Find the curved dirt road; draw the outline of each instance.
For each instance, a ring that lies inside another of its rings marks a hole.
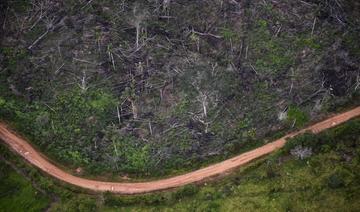
[[[19,154],[32,164],[48,174],[62,181],[87,189],[95,191],[109,191],[114,193],[129,194],[134,194],[143,193],[167,189],[181,186],[192,183],[201,181],[207,178],[227,172],[233,169],[272,152],[284,146],[286,139],[305,132],[306,131],[310,131],[317,133],[342,123],[350,119],[360,115],[360,106],[354,109],[335,116],[319,123],[315,124],[300,131],[286,135],[282,138],[250,151],[224,161],[186,174],[159,180],[146,182],[130,183],[105,182],[86,179],[74,176],[64,171],[52,164],[32,147],[28,142],[9,129],[5,124],[0,123],[0,139],[7,143],[11,148],[13,150]]]

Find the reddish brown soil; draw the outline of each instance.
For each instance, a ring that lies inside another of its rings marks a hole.
[[[335,116],[306,128],[300,131],[289,134],[279,139],[260,147],[224,161],[189,173],[164,179],[146,182],[129,183],[109,182],[90,180],[74,176],[64,171],[52,164],[29,144],[26,140],[22,138],[14,132],[10,130],[6,124],[0,123],[0,139],[10,146],[12,150],[16,152],[26,159],[30,163],[50,175],[60,180],[76,186],[95,191],[109,191],[114,193],[129,194],[136,194],[168,189],[181,186],[188,184],[202,181],[210,177],[216,176],[230,171],[247,163],[270,153],[284,146],[286,139],[300,134],[309,131],[316,133],[340,124],[360,115],[360,106],[354,109]]]

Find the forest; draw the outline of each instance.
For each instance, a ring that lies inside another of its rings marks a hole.
[[[285,1],[263,0],[214,0],[210,1],[150,0],[123,1],[107,0],[7,0],[0,3],[1,12],[0,61],[0,119],[10,124],[52,160],[64,166],[77,175],[115,179],[119,176],[135,178],[153,178],[180,173],[198,168],[210,163],[222,160],[268,142],[273,139],[348,107],[359,105],[360,77],[360,42],[359,38],[360,2],[349,0],[291,0]]]

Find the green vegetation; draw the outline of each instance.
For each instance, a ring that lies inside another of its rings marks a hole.
[[[113,142],[114,153],[114,157],[122,162],[115,161],[115,167],[120,170],[123,170],[128,173],[144,172],[151,166],[149,158],[149,146],[147,145],[140,147],[141,144],[135,139],[127,138],[129,137],[119,136],[116,132],[116,127],[107,131],[108,134],[105,136]]]
[[[28,133],[33,138],[37,145],[43,148],[58,160],[74,165],[87,164],[93,161],[92,153],[92,149],[85,149],[89,146],[89,142],[94,143],[97,134],[114,119],[108,116],[109,113],[113,113],[115,108],[116,103],[111,95],[101,90],[94,90],[90,89],[84,92],[80,89],[77,88],[67,91],[57,97],[55,102],[41,105],[35,104],[28,106],[17,103],[13,100],[5,101],[3,98],[0,105],[0,114],[6,119],[14,121],[19,124],[17,127]],[[63,148],[66,146],[71,146],[71,148]],[[26,123],[34,123],[30,126]],[[50,139],[54,143],[48,143]]]
[[[69,187],[65,188],[58,182],[47,179],[31,168],[23,163],[21,159],[8,152],[5,147],[1,146],[1,153],[8,160],[20,167],[25,173],[29,173],[31,180],[39,182],[39,186],[52,196],[59,196],[58,201],[53,204],[50,211],[117,211],[121,210],[130,211],[246,211],[278,211],[287,210],[296,211],[329,209],[333,211],[349,211],[356,210],[359,206],[359,201],[360,145],[359,135],[360,129],[360,118],[316,135],[306,134],[289,140],[283,149],[263,159],[253,162],[240,170],[221,180],[205,183],[201,185],[189,185],[172,191],[133,196],[116,196],[108,193],[93,195],[81,194],[74,188]],[[29,189],[31,194],[35,195],[35,190],[31,188],[28,182],[12,171],[0,177],[9,181],[6,185],[2,185],[1,192],[10,195],[9,191]],[[37,192],[41,201],[31,204],[16,204],[17,210],[25,210],[35,211],[40,208],[44,208],[49,200]],[[299,159],[293,150],[300,146],[311,149],[311,153],[305,158]],[[0,196],[0,207],[8,207],[8,197]],[[31,197],[20,195],[18,201],[23,202]],[[2,169],[10,169],[5,163],[0,163]]]
[[[221,37],[222,35],[224,39],[228,41],[234,42],[238,42],[240,38],[239,39],[239,34],[234,31],[230,28],[227,28],[225,27],[221,29]]]
[[[251,164],[226,179],[197,187],[188,186],[173,193],[164,193],[133,197],[108,197],[108,201],[105,201],[106,211],[112,211],[120,209],[126,210],[177,211],[212,211],[284,211],[320,210],[327,208],[333,211],[349,211],[358,209],[360,194],[358,190],[360,185],[358,180],[360,167],[359,153],[360,149],[359,131],[360,127],[360,120],[358,119],[317,135],[308,134],[291,139],[282,150],[264,159]],[[308,158],[301,160],[296,158],[291,152],[296,146],[311,147],[312,153]],[[112,208],[117,205],[117,209]]]
[[[114,111],[116,103],[111,95],[100,90],[94,91],[90,89],[86,92],[82,92],[79,88],[59,96],[56,101],[47,112],[40,112],[35,121],[36,125],[36,132],[34,133],[34,137],[45,138],[40,145],[48,146],[46,139],[60,139],[48,148],[55,155],[62,160],[70,162],[76,165],[89,163],[91,161],[90,152],[84,152],[83,149],[89,146],[89,142],[93,143],[99,130],[100,130],[107,126],[113,119],[107,115],[110,114]],[[72,146],[71,149],[62,148],[65,146]]]
[[[289,47],[289,41],[284,38],[275,38],[268,29],[268,24],[266,20],[259,20],[257,24],[255,24],[255,28],[249,36],[251,40],[251,48],[254,49],[252,57],[256,58],[254,65],[255,65],[256,69],[262,72],[266,73],[275,74],[283,71],[293,65],[295,61],[295,55],[292,55],[295,53],[292,49],[291,42]]]
[[[304,126],[304,124],[306,124],[309,120],[309,116],[308,118],[307,114],[302,111],[298,107],[294,106],[290,106],[287,113],[287,119],[289,123],[293,124],[297,127],[300,128]]]
[[[0,211],[40,211],[44,209],[49,205],[50,201],[49,197],[37,190],[32,186],[31,182],[18,173],[3,161],[1,159],[0,164],[0,182],[1,180],[0,189]]]
[[[4,29],[1,33],[0,60],[0,118],[10,124],[50,158],[72,170],[82,167],[82,175],[95,177],[105,173],[107,177],[130,174],[133,178],[157,177],[181,173],[224,159],[262,144],[277,132],[281,133],[298,128],[345,105],[355,105],[359,104],[358,73],[358,13],[357,4],[347,0],[336,4],[332,1],[289,1],[278,3],[270,1],[244,1],[237,3],[230,1],[187,1],[183,3],[168,1],[85,1],[22,1],[9,0],[0,5],[0,22]],[[287,119],[281,119],[276,115],[283,113],[288,108]]]
[[[71,171],[80,167],[82,171],[79,175],[95,178],[99,176],[110,179],[125,175],[131,178],[155,178],[183,173],[252,149],[289,131],[301,128],[310,122],[335,111],[360,104],[359,68],[360,46],[359,34],[360,18],[360,3],[352,0],[335,0],[319,1],[309,0],[269,1],[265,0],[227,1],[112,1],[108,0],[90,1],[9,0],[0,2],[0,120],[8,123],[50,158]],[[18,172],[0,173],[1,185],[0,210],[38,210],[46,208],[51,200],[57,200],[51,207],[53,211],[140,210],[159,210],[236,211],[271,210],[276,211],[319,210],[328,207],[341,211],[359,208],[355,201],[359,196],[356,170],[359,170],[358,151],[358,120],[318,136],[306,135],[291,141],[283,151],[251,165],[219,183],[211,183],[203,187],[190,185],[173,192],[127,197],[119,197],[108,194],[95,195],[77,194],[75,189],[44,177],[32,168],[25,165],[0,145],[1,155],[22,169],[31,181],[22,179]],[[10,166],[0,162],[1,170],[8,170]],[[35,193],[39,188],[47,193],[48,197],[41,192]]]

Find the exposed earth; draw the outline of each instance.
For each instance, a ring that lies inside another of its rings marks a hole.
[[[284,1],[262,0],[218,0],[214,1],[152,0],[121,1],[105,0],[94,1],[82,0],[7,0],[0,3],[1,40],[0,45],[0,119],[9,123],[50,159],[71,170],[81,167],[80,176],[104,176],[104,180],[120,175],[132,178],[156,178],[184,173],[231,157],[260,146],[286,132],[298,130],[339,110],[360,104],[360,79],[359,2],[350,0],[294,0]]]
[[[12,131],[8,129],[5,124],[0,124],[0,139],[4,141],[15,151],[23,157],[29,162],[46,173],[62,181],[87,189],[95,191],[107,191],[124,194],[134,194],[143,193],[173,188],[196,182],[202,181],[207,178],[217,175],[226,173],[235,168],[245,164],[250,161],[270,153],[284,146],[287,138],[290,138],[308,131],[315,133],[317,133],[340,124],[360,115],[360,106],[354,109],[335,116],[313,125],[295,133],[291,133],[277,140],[258,148],[235,157],[213,165],[182,175],[165,179],[154,181],[134,183],[126,183],[106,182],[90,180],[71,175],[52,164],[42,155],[38,152],[25,140]]]

